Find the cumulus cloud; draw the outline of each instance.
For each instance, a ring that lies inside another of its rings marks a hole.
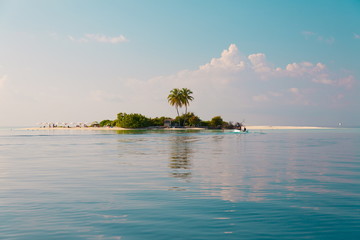
[[[223,51],[220,58],[214,58],[208,63],[199,67],[199,70],[203,71],[220,70],[240,71],[244,69],[245,67],[245,63],[242,59],[238,53],[238,49],[236,45],[235,44],[231,44],[228,49],[223,50]]]
[[[76,38],[72,36],[70,36],[69,34],[68,39],[75,42],[83,43],[93,41],[103,43],[110,43],[114,44],[126,42],[130,41],[125,37],[126,36],[121,35],[113,37],[106,36],[101,34],[85,34],[84,37]]]
[[[251,64],[252,69],[256,72],[265,73],[270,73],[272,70],[268,65],[266,61],[266,57],[265,54],[261,53],[256,53],[258,54],[252,54],[248,56],[248,58]]]
[[[320,63],[315,64],[308,62],[302,62],[300,63],[294,63],[288,64],[284,70],[283,69],[283,73],[289,76],[295,77],[299,76],[310,75],[316,75],[319,73],[324,71],[326,67],[325,66],[324,64]],[[279,72],[281,72],[282,71],[281,67],[276,70]]]
[[[191,105],[189,110],[195,112],[207,120],[215,114],[221,114],[226,120],[238,120],[245,110],[272,111],[280,111],[281,107],[296,106],[329,106],[335,96],[342,96],[335,99],[340,102],[346,100],[347,92],[355,86],[356,80],[352,75],[332,72],[324,63],[314,63],[307,61],[290,63],[283,66],[277,66],[269,61],[265,53],[256,53],[245,56],[241,54],[235,44],[231,44],[228,48],[223,51],[219,57],[214,57],[194,70],[183,70],[170,75],[154,77],[146,80],[132,79],[122,80],[116,95],[122,97],[121,109],[140,112],[151,115],[154,109],[166,109],[165,115],[169,116],[173,113],[168,105],[166,97],[171,89],[185,87],[189,88],[194,92],[195,100]],[[100,100],[111,102],[104,96],[112,96],[111,92],[107,93],[101,92],[94,96]],[[151,109],[147,106],[151,102]]]
[[[157,84],[165,82],[177,85],[182,83],[202,86],[212,84],[219,86],[223,84],[228,85],[250,81],[255,82],[266,78],[274,82],[284,79],[291,79],[304,82],[311,82],[319,84],[338,86],[347,88],[351,88],[356,81],[352,75],[345,76],[338,78],[330,71],[329,71],[324,63],[312,63],[307,61],[296,63],[296,62],[287,64],[284,68],[278,67],[274,67],[267,62],[265,53],[259,53],[251,54],[247,57],[241,56],[236,45],[232,43],[228,49],[224,50],[219,58],[212,58],[210,62],[200,66],[197,70],[192,71],[186,70],[181,71],[176,74],[168,76],[163,76],[150,79],[148,82],[152,82]],[[280,93],[272,91],[273,95],[279,96]]]

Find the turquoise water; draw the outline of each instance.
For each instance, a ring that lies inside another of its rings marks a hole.
[[[226,132],[152,132],[136,131],[128,133],[121,132],[53,131],[32,131],[0,129],[0,239],[360,239],[360,129],[312,130],[273,130],[252,132],[245,134]]]

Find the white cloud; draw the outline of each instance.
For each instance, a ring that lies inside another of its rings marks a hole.
[[[265,73],[269,73],[272,72],[272,71],[271,67],[269,67],[266,61],[266,57],[265,54],[261,53],[256,53],[258,54],[252,54],[248,56],[248,58],[251,64],[252,68],[255,72]]]
[[[76,38],[70,35],[69,34],[68,39],[74,42],[84,43],[90,41],[88,39],[84,38]]]
[[[309,31],[304,31],[300,33],[306,38],[304,39],[308,40],[312,39],[315,40],[319,42],[325,43],[330,45],[334,43],[335,42],[335,38],[331,36],[329,37],[325,37],[317,33]]]
[[[356,39],[360,39],[360,35],[355,33],[354,34],[354,38]]]
[[[341,87],[348,89],[354,88],[353,87],[355,83],[355,79],[354,76],[351,75],[347,76],[337,79],[330,79],[330,78],[329,74],[319,74],[318,76],[313,79],[313,82],[327,85],[331,85]]]
[[[224,50],[222,53],[220,58],[215,58],[211,59],[210,63],[208,63],[199,67],[199,70],[203,71],[220,70],[227,70],[240,71],[244,69],[245,65],[244,61],[242,61],[240,56],[238,53],[238,49],[236,45],[235,44],[231,44],[228,49]]]
[[[110,43],[114,44],[126,42],[130,41],[125,37],[126,36],[121,35],[113,37],[106,36],[101,34],[85,34],[85,36],[80,38],[76,38],[70,35],[68,37],[69,40],[76,42],[83,43],[93,41],[103,43]]]
[[[281,72],[287,76],[294,77],[304,76],[307,75],[311,75],[315,76],[322,72],[324,72],[326,70],[326,66],[324,64],[320,63],[315,64],[308,62],[302,62],[300,63],[294,63],[288,64],[284,70],[278,68],[277,72]]]
[[[114,37],[109,37],[104,35],[98,34],[86,34],[85,37],[90,40],[93,40],[97,42],[108,43],[116,44],[117,43],[127,42],[129,40],[122,35],[121,35]]]
[[[257,53],[246,56],[241,55],[236,45],[232,43],[228,49],[224,50],[219,57],[212,58],[209,62],[193,70],[183,70],[171,75],[154,77],[147,80],[129,79],[121,81],[121,85],[117,89],[116,95],[122,97],[117,106],[122,111],[137,111],[149,116],[154,113],[170,116],[175,115],[175,110],[168,105],[166,97],[171,89],[186,87],[191,89],[194,93],[195,100],[191,103],[189,110],[195,112],[204,119],[209,119],[215,115],[221,115],[228,121],[238,121],[243,117],[246,111],[260,111],[275,112],[290,106],[330,106],[333,96],[339,94],[346,95],[349,88],[353,87],[355,80],[353,76],[349,75],[338,77],[328,69],[324,63],[314,63],[306,61],[290,63],[282,67],[275,66],[267,60],[265,53]],[[98,92],[93,96],[112,105],[113,96],[106,100],[106,96],[112,96],[111,90],[107,92]],[[337,100],[342,102],[345,97]]]

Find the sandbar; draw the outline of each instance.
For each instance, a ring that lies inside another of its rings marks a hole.
[[[73,127],[67,128],[63,127],[47,128],[34,127],[32,128],[26,128],[23,130],[73,130],[94,131],[113,131],[134,130],[160,130],[171,131],[192,130],[208,130],[205,128],[195,128],[197,127],[191,128],[140,128],[134,129],[130,128],[112,127]],[[246,126],[247,130],[297,130],[305,129],[303,130],[310,129],[333,129],[328,127],[305,126],[277,126],[259,125],[255,125],[253,126]]]
[[[245,127],[249,130],[293,130],[300,129],[298,130],[305,129],[331,129],[333,128],[326,127],[308,126],[269,126],[263,125],[265,126],[247,126]]]

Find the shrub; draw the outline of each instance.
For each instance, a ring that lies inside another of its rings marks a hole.
[[[224,122],[222,118],[220,117],[222,116],[216,116],[212,118],[210,122],[210,127],[212,128],[216,128],[218,129],[222,127]]]
[[[169,117],[167,117],[161,116],[163,117],[158,117],[150,119],[151,123],[151,126],[162,126],[164,125],[164,121],[167,119],[169,119]]]
[[[175,118],[175,122],[180,123],[181,126],[199,126],[201,119],[192,112],[188,112],[190,113],[184,114]]]
[[[112,124],[112,121],[110,120],[104,120],[99,123],[100,127],[109,126],[113,125]]]
[[[209,127],[210,125],[210,121],[201,121],[200,124],[201,127]]]
[[[151,120],[143,115],[135,113],[129,114],[124,113],[120,113],[119,112],[117,121],[116,126],[126,128],[140,128],[149,127],[151,124]]]
[[[189,116],[188,122],[189,126],[194,126],[192,127],[199,126],[200,126],[201,120],[198,116],[194,115],[190,117]]]

